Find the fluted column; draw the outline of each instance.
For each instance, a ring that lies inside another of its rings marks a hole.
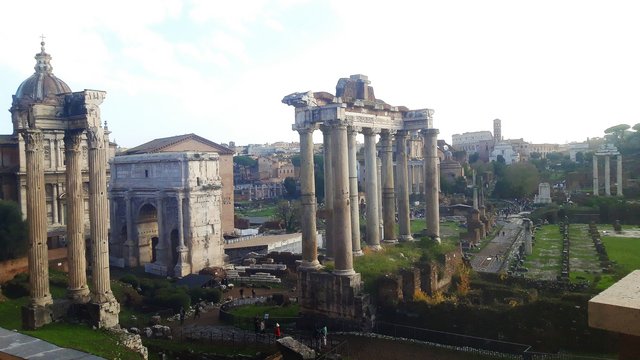
[[[21,133],[25,141],[26,161],[26,182],[27,192],[26,196],[28,233],[28,258],[30,295],[29,306],[33,308],[46,306],[52,303],[49,285],[47,234],[47,217],[44,175],[44,136],[40,130],[27,130]]]
[[[425,217],[427,228],[427,235],[439,243],[440,242],[439,221],[439,200],[438,183],[439,173],[437,151],[437,139],[438,129],[423,129],[424,141],[424,167],[425,175],[424,179],[425,187]]]
[[[391,131],[387,130],[383,130],[381,133],[382,179],[383,183],[382,190],[382,200],[384,228],[383,242],[393,243],[397,242],[395,230],[395,196],[393,170],[393,153]]]
[[[361,238],[360,229],[360,218],[359,214],[358,197],[357,166],[356,152],[357,154],[356,143],[356,137],[360,129],[349,126],[348,131],[348,163],[349,181],[350,207],[352,242],[352,250],[354,256],[358,256],[363,255],[360,238]]]
[[[619,196],[623,196],[623,189],[622,168],[622,155],[618,153],[617,158],[617,165],[616,169],[617,173],[617,182],[616,195]]]
[[[378,194],[378,171],[376,151],[376,135],[380,130],[368,128],[363,130],[365,141],[365,174],[366,218],[367,221],[366,232],[367,245],[372,249],[377,250],[381,248],[380,243],[380,226]]]
[[[92,243],[92,280],[91,299],[93,303],[102,304],[117,304],[110,285],[108,242],[108,207],[105,148],[102,128],[98,126],[87,129],[89,173],[89,199],[90,231]],[[117,314],[119,310],[112,307],[108,312],[112,315],[115,310],[115,319],[105,318],[100,320],[100,327],[112,327],[118,323]]]
[[[188,260],[188,254],[189,250],[185,243],[184,230],[184,216],[183,212],[184,196],[180,191],[177,195],[178,215],[178,230],[179,244],[177,248],[178,256],[178,262],[174,268],[174,275],[178,277],[182,277],[187,275],[191,273],[191,268],[190,264]]]
[[[324,125],[320,125],[323,136],[324,175],[325,173],[324,186],[325,218],[325,237],[324,241],[326,256],[333,259],[334,253],[334,213],[333,204],[334,198],[333,193],[334,189],[333,180],[333,172],[332,161],[334,150],[332,144],[332,131],[331,127]]]
[[[379,227],[378,231],[380,235],[381,240],[384,233],[384,228],[383,205],[383,197],[382,192],[383,194],[382,187],[383,181],[382,162],[379,155],[380,151],[378,148],[378,154],[376,162],[377,166],[376,169],[377,185],[378,183],[377,189],[378,205],[378,213]]]
[[[597,156],[595,153],[593,156],[593,195],[598,197],[599,193],[599,189],[598,168],[598,161]]]
[[[81,151],[82,135],[82,131],[67,131],[64,136],[66,160],[66,186],[67,192],[66,196],[68,217],[67,226],[67,252],[69,272],[68,274],[69,280],[67,291],[67,296],[75,302],[82,303],[86,303],[89,299],[89,289],[87,285],[86,270],[86,251],[84,231],[84,197],[83,193]]]
[[[334,251],[335,267],[334,274],[339,275],[350,275],[354,274],[353,265],[352,240],[349,191],[349,180],[347,124],[339,120],[335,120],[331,125],[332,131],[332,144],[334,151],[332,151],[333,197],[333,204],[334,214],[333,221]]]
[[[410,227],[410,219],[409,188],[408,165],[407,142],[408,131],[398,131],[395,137],[396,139],[396,154],[397,158],[396,165],[396,170],[398,185],[398,211],[399,233],[399,241],[409,241],[413,240]]]
[[[610,182],[610,156],[605,154],[604,159],[604,173],[605,193],[606,197],[611,195]]]
[[[167,249],[171,247],[166,244],[168,240],[164,227],[165,223],[164,217],[164,192],[159,190],[156,194],[157,215],[158,231],[158,243],[155,249],[156,255],[155,264],[164,266],[170,263],[167,261],[168,257]],[[151,245],[153,248],[153,243]]]
[[[301,221],[302,235],[302,262],[299,267],[302,269],[316,269],[320,267],[317,255],[316,218],[316,201],[314,172],[313,143],[312,135],[315,129],[315,127],[297,128],[300,138],[300,153],[301,157],[300,170],[301,195],[302,213]],[[330,176],[325,172],[325,178]]]

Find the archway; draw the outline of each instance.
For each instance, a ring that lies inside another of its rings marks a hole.
[[[145,204],[140,209],[136,223],[137,231],[137,239],[139,263],[141,265],[155,261],[156,255],[156,248],[158,242],[153,243],[152,239],[155,238],[157,239],[159,235],[158,229],[157,212],[156,208],[150,204]]]

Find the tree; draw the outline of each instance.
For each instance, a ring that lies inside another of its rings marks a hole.
[[[542,157],[541,153],[537,152],[532,152],[530,155],[530,159],[541,159]]]
[[[300,227],[300,215],[301,209],[299,201],[291,201],[281,200],[276,206],[274,215],[275,219],[281,221],[286,232],[291,233],[298,231]]]
[[[477,162],[480,158],[480,156],[478,152],[475,152],[469,156],[469,163],[471,163],[472,164]]]
[[[0,200],[0,261],[19,258],[25,255],[27,250],[27,227],[26,222],[22,219],[22,215],[19,207],[17,203],[10,201]]]
[[[583,164],[585,160],[585,156],[584,153],[579,151],[575,155],[575,159],[577,163],[582,164]]]
[[[604,130],[604,133],[609,136],[606,136],[609,138],[613,141],[616,146],[621,146],[624,140],[625,133],[629,128],[630,130],[630,126],[626,124],[618,124],[620,125],[613,126]]]
[[[237,156],[233,157],[233,159],[234,164],[236,164],[242,166],[252,167],[257,165],[257,160],[249,156]]]
[[[537,189],[539,182],[539,173],[536,167],[530,163],[515,163],[505,168],[504,173],[497,181],[495,186],[493,196],[500,198],[520,198],[532,195]]]
[[[295,178],[291,177],[286,177],[283,183],[284,188],[287,193],[287,196],[291,198],[295,198],[298,196],[297,189],[297,182]]]
[[[499,163],[504,164],[506,164],[506,160],[503,155],[497,155],[496,161]]]

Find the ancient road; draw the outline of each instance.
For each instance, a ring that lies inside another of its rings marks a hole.
[[[481,272],[496,273],[507,266],[510,251],[514,242],[518,239],[523,228],[522,221],[520,217],[513,216],[508,218],[506,221],[502,221],[503,227],[491,241],[472,258],[471,262],[472,268],[476,271]]]

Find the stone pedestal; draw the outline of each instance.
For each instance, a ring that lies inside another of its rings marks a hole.
[[[590,300],[588,304],[588,316],[589,326],[621,334],[619,346],[619,359],[623,360],[640,359],[640,316],[640,270],[636,270],[625,277],[601,293]]]
[[[359,272],[346,276],[338,276],[328,272],[318,271],[299,271],[299,280],[301,295],[300,305],[304,320],[312,324],[315,319],[333,320],[335,322],[345,323],[354,329],[370,329],[374,320],[369,307],[369,296],[363,293],[363,284]]]
[[[110,300],[110,301],[99,303],[92,302],[87,304],[87,308],[90,318],[91,324],[99,328],[112,328],[118,326],[119,322],[119,318],[120,306],[118,302],[114,299]]]
[[[185,276],[191,274],[191,267],[187,259],[188,253],[188,248],[182,245],[177,248],[178,256],[178,261],[174,268],[174,276],[180,278]]]
[[[22,307],[22,325],[24,329],[30,330],[34,330],[52,322],[53,314],[50,305],[41,306],[29,304]]]

